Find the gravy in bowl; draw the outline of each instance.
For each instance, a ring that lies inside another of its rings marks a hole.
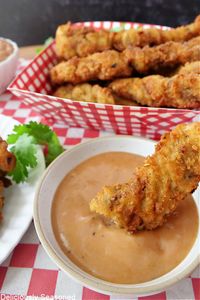
[[[91,212],[89,208],[89,202],[105,184],[108,185],[126,181],[133,173],[135,168],[142,165],[144,158],[140,156],[123,152],[111,152],[101,154],[93,157],[83,162],[68,173],[59,186],[55,194],[52,209],[52,223],[55,236],[58,243],[65,254],[78,266],[85,271],[94,276],[114,283],[133,284],[145,282],[161,276],[165,274],[174,268],[185,258],[192,246],[197,235],[198,227],[198,216],[197,209],[192,197],[189,197],[180,204],[175,214],[170,217],[165,225],[153,231],[142,231],[132,235],[110,223],[102,217]]]

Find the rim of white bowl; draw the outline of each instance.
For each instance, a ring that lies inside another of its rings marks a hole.
[[[57,254],[51,245],[46,238],[42,230],[39,218],[38,207],[38,201],[37,201],[39,193],[45,179],[52,168],[65,156],[79,148],[80,149],[86,144],[92,144],[99,140],[104,141],[110,139],[117,139],[121,138],[126,139],[133,139],[146,141],[150,141],[156,144],[156,142],[145,138],[143,138],[125,135],[119,135],[115,136],[109,136],[97,138],[79,144],[75,146],[71,149],[67,150],[54,160],[45,171],[40,180],[36,188],[33,211],[33,215],[35,228],[42,245],[49,256],[61,270],[74,280],[85,286],[94,290],[98,292],[103,293],[109,295],[136,295],[140,296],[145,295],[150,295],[156,292],[162,291],[189,275],[198,265],[200,262],[200,254],[197,253],[196,257],[194,257],[185,269],[180,271],[170,278],[167,279],[165,278],[162,283],[156,283],[157,280],[172,272],[186,259],[193,247],[197,239],[199,234],[200,228],[198,228],[197,236],[192,247],[187,255],[179,265],[167,273],[161,276],[150,281],[145,282],[137,284],[119,284],[100,279],[84,271],[72,262],[72,263],[76,268],[74,270],[72,266],[68,266]],[[147,285],[151,284],[151,286]]]
[[[9,63],[10,59],[11,61],[13,57],[17,55],[15,54],[17,54],[19,49],[16,43],[17,42],[15,42],[11,40],[6,38],[0,37],[0,40],[2,40],[7,42],[13,46],[13,52],[5,59],[0,62],[0,67],[7,63]]]

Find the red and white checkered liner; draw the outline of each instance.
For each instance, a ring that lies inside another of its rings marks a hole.
[[[171,129],[177,124],[185,122],[191,122],[196,116],[200,114],[200,111],[177,109],[154,108],[113,105],[108,105],[92,103],[79,102],[50,96],[52,90],[49,79],[49,70],[56,64],[57,60],[55,52],[55,43],[53,42],[28,65],[16,78],[9,87],[9,90],[18,97],[23,97],[25,103],[46,118],[51,124],[60,123],[70,126],[89,128],[99,130],[113,131],[119,134],[129,134],[139,136],[144,136],[153,139],[159,139],[162,133]],[[77,23],[76,26],[92,26],[96,28],[116,29],[121,26],[126,29],[141,26],[148,28],[156,25],[151,25],[135,23],[105,22],[87,22],[83,23]],[[165,27],[156,26],[160,28],[168,29]]]
[[[32,223],[28,230],[21,241],[11,254],[3,263],[0,267],[0,300],[43,299],[83,300],[126,300],[130,299],[135,300],[200,300],[200,266],[188,277],[179,282],[165,291],[151,296],[141,297],[134,295],[130,297],[110,296],[104,295],[93,291],[75,282],[65,274],[51,261],[39,242],[33,223]],[[16,96],[8,92],[0,96],[0,113],[14,118],[23,123],[32,120],[40,121],[42,118],[21,102]],[[56,124],[53,127],[59,137],[60,141],[68,148],[76,144],[95,137],[110,135],[109,133],[102,131],[95,131],[91,129],[73,128],[66,128],[66,125]],[[18,70],[20,70],[26,65],[27,61],[20,61]],[[34,298],[28,298],[27,296],[34,296]]]

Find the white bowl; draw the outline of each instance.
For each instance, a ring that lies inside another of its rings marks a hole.
[[[2,94],[6,89],[9,84],[13,79],[14,78],[17,67],[17,63],[18,59],[19,51],[18,47],[16,43],[8,39],[2,38],[0,36],[0,40],[3,40],[7,42],[12,45],[13,49],[13,52],[4,60],[0,62],[0,94]]]
[[[51,208],[54,195],[58,186],[67,173],[83,161],[93,156],[104,152],[115,151],[119,151],[133,153],[145,156],[153,153],[155,144],[153,141],[127,136],[115,136],[111,137],[99,138],[79,145],[70,150],[65,152],[54,161],[48,168],[44,174],[36,192],[34,204],[34,220],[37,233],[42,244],[47,253],[50,257],[58,266],[62,270],[71,277],[85,286],[102,293],[111,295],[145,295],[154,293],[165,289],[179,280],[191,273],[198,264],[200,259],[199,249],[200,241],[199,232],[193,246],[186,258],[174,269],[166,274],[154,280],[138,284],[116,284],[96,278],[77,267],[61,250],[55,238],[52,227],[51,220]],[[200,192],[199,189],[193,194],[199,213],[200,211]]]

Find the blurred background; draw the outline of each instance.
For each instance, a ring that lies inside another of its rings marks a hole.
[[[112,0],[27,0],[0,0],[0,36],[7,37],[14,40],[21,46],[37,44],[42,44],[46,38],[54,35],[57,26],[62,23],[69,21],[75,22],[80,21],[101,20],[130,21],[145,23],[159,24],[173,27],[182,24],[192,22],[196,15],[200,13],[200,0]]]

